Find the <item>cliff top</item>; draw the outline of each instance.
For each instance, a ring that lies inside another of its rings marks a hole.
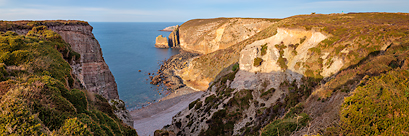
[[[89,25],[88,22],[84,21],[74,20],[53,20],[35,21],[26,20],[23,20],[19,21],[0,21],[0,31],[4,31],[3,32],[15,29],[31,29],[36,26],[42,26],[40,25],[49,26],[54,26],[73,25]]]

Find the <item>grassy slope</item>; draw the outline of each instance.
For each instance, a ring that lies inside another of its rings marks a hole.
[[[71,68],[67,61],[71,62],[79,59],[79,54],[72,51],[69,45],[62,40],[61,36],[50,30],[44,26],[34,27],[25,37],[12,32],[0,33],[0,105],[1,109],[0,120],[0,133],[6,135],[12,134],[23,135],[96,135],[137,135],[135,130],[125,124],[113,114],[112,108],[104,98],[96,94],[92,94],[84,90],[70,89],[75,81],[70,74]],[[59,22],[47,21],[49,22],[16,22],[17,26],[6,22],[1,23],[2,29],[4,25],[18,27],[26,27],[33,23],[41,24],[53,22],[57,25],[65,22]],[[19,23],[23,23],[23,25],[18,25]]]

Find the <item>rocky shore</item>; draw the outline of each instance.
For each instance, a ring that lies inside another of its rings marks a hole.
[[[158,85],[162,84],[168,88],[168,90],[172,91],[183,87],[186,86],[183,82],[183,81],[176,73],[177,71],[182,69],[188,66],[188,61],[192,58],[197,56],[200,54],[183,51],[181,50],[182,51],[178,54],[173,56],[167,60],[163,62],[163,63],[158,71],[157,70],[156,76],[150,78],[153,80],[149,83],[156,85]]]

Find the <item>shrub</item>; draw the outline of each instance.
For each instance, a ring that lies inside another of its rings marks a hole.
[[[45,132],[41,124],[41,122],[35,115],[31,113],[29,108],[27,104],[24,103],[22,99],[16,98],[2,98],[2,101],[0,105],[1,107],[0,112],[1,110],[2,114],[0,114],[0,134],[5,135],[17,134],[18,135],[40,135],[45,134]]]
[[[396,71],[393,71],[377,76],[371,78],[362,86],[358,86],[354,91],[355,93],[351,96],[346,98],[342,106],[341,115],[341,132],[347,135],[405,135],[405,131],[409,130],[409,109],[408,101],[409,97],[409,72],[406,70],[400,70]]]
[[[261,45],[261,56],[264,56],[267,52],[267,43],[263,45]]]
[[[233,65],[232,70],[233,71],[235,71],[239,69],[239,64],[237,63]]]
[[[254,64],[253,65],[257,67],[261,65],[263,61],[264,60],[258,57],[257,56],[254,60]]]
[[[77,111],[77,113],[82,113],[87,110],[87,106],[88,104],[87,99],[84,92],[81,91],[77,89],[74,89],[70,91],[68,96],[66,97],[67,99],[68,100],[73,104]]]
[[[72,119],[67,119],[64,124],[59,130],[57,133],[57,135],[91,135],[87,128],[87,125],[85,125],[76,118],[70,118]]]
[[[200,99],[198,99],[194,101],[189,104],[189,110],[193,108],[196,104],[199,100],[200,102]]]
[[[286,135],[290,135],[292,132],[297,130],[307,125],[307,122],[311,119],[307,114],[303,113],[299,115],[301,116],[299,117],[290,118],[280,119],[276,120],[270,123],[265,127],[262,129],[261,134],[263,136],[271,136]]]

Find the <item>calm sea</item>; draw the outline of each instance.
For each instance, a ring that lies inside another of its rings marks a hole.
[[[155,38],[159,35],[163,35],[167,37],[171,32],[167,32],[157,31],[166,27],[176,25],[181,25],[182,23],[149,23],[135,22],[131,23],[105,22],[92,22],[89,24],[93,26],[93,33],[101,46],[104,58],[114,76],[118,86],[119,97],[126,103],[127,109],[131,110],[140,108],[143,106],[158,100],[165,95],[162,91],[162,87],[158,87],[154,85],[149,84],[149,77],[148,73],[156,73],[159,68],[159,64],[164,60],[180,52],[176,49],[159,49],[155,48]]]

